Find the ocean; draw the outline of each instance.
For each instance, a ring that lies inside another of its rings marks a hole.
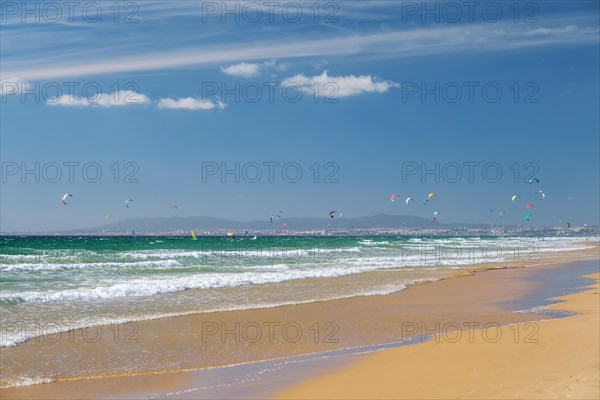
[[[202,312],[268,307],[349,297],[389,294],[405,289],[408,284],[443,278],[456,270],[475,264],[509,261],[524,265],[538,262],[540,255],[586,248],[581,242],[586,238],[468,237],[308,237],[280,236],[251,238],[199,237],[195,240],[190,237],[130,237],[0,236],[0,303],[2,330],[1,346],[12,346],[52,330],[63,331],[99,325],[137,321]],[[393,279],[377,271],[404,271]],[[360,284],[343,278],[364,274]]]

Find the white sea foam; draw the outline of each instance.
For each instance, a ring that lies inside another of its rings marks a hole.
[[[0,384],[0,388],[17,387],[28,386],[40,384],[48,383],[52,382],[52,379],[46,378],[39,378],[21,377],[12,378],[5,381],[4,378]]]
[[[391,243],[388,241],[375,241],[370,239],[366,239],[359,242],[359,243],[363,245],[369,246],[386,245]]]
[[[532,243],[546,251],[556,252],[590,248],[590,246],[574,244],[582,239],[549,238],[543,241],[526,238],[505,238],[483,241],[478,238],[416,239],[409,240],[420,244],[412,248],[408,246],[401,249],[378,249],[373,245],[390,242],[367,239],[361,241],[369,244],[367,253],[359,247],[324,249],[281,250],[282,256],[278,257],[277,249],[273,254],[252,250],[229,251],[214,264],[203,265],[200,261],[185,261],[189,256],[193,259],[206,255],[205,251],[173,250],[156,250],[127,253],[127,257],[142,261],[66,263],[21,263],[0,265],[0,272],[86,270],[145,268],[160,271],[149,275],[134,275],[126,279],[117,274],[107,275],[86,280],[84,275],[77,276],[76,287],[48,287],[38,290],[4,290],[0,295],[0,301],[11,303],[37,303],[89,301],[114,298],[148,296],[191,289],[215,288],[278,282],[301,279],[334,277],[382,269],[417,267],[459,266],[508,260],[513,255],[509,250],[514,248],[515,242],[525,246]],[[457,248],[463,249],[472,243],[484,244],[467,253],[455,252],[453,246],[459,242],[463,244]],[[315,252],[335,255],[314,260]],[[177,268],[182,268],[182,272],[173,273]],[[201,270],[204,265],[213,270]],[[199,268],[190,272],[189,267]],[[269,260],[261,262],[261,257]]]
[[[275,302],[249,302],[242,305],[238,304],[201,310],[172,313],[157,313],[141,315],[132,315],[120,318],[81,318],[78,323],[68,324],[51,324],[48,329],[39,329],[41,325],[33,325],[34,329],[26,330],[20,329],[13,333],[9,330],[3,331],[0,340],[0,347],[8,347],[13,346],[44,334],[52,334],[63,333],[74,330],[102,325],[121,324],[164,318],[202,313],[208,313],[249,309],[270,308],[288,305],[304,304],[348,298],[356,297],[386,295],[398,292],[407,288],[405,284],[389,284],[370,289],[358,289],[346,294],[332,295],[326,295],[308,300],[304,300],[288,301],[284,300]],[[28,383],[24,381],[20,384],[11,384],[8,386],[17,386],[31,384],[36,384],[36,382]],[[433,280],[435,279],[422,279],[411,283],[418,283]]]
[[[68,264],[64,263],[24,263],[0,265],[0,271],[4,272],[19,271],[47,271],[70,270],[84,269],[101,268],[141,268],[145,267],[162,268],[173,268],[181,265],[179,261],[175,260],[161,260],[157,261],[129,262],[104,262],[72,263]]]
[[[372,266],[365,265],[353,267],[344,267],[320,269],[292,269],[285,265],[278,265],[250,266],[255,272],[247,271],[235,273],[203,273],[172,276],[167,279],[163,276],[147,276],[118,281],[108,281],[103,285],[82,287],[74,289],[35,291],[22,291],[15,293],[8,293],[4,290],[0,295],[0,301],[4,302],[17,303],[25,302],[32,303],[66,302],[90,301],[123,297],[133,297],[146,296],[192,289],[202,289],[228,287],[256,284],[275,283],[292,280],[315,278],[326,278],[347,275],[372,270]],[[271,271],[276,268],[280,271]]]

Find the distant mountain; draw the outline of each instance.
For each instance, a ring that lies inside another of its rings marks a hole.
[[[287,229],[291,231],[298,230],[321,230],[386,228],[448,228],[465,227],[476,228],[490,226],[481,224],[445,224],[435,223],[430,219],[412,216],[379,214],[378,215],[352,218],[342,217],[333,219],[325,218],[287,218],[275,219],[272,224],[269,220],[242,222],[212,217],[176,217],[154,218],[133,218],[101,226],[77,230],[77,232],[127,232],[131,231],[146,232],[160,232],[184,230],[252,230],[259,231],[281,229],[283,222],[287,223]]]

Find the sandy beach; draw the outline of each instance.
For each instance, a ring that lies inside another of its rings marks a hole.
[[[551,306],[552,309],[576,312],[576,316],[556,320],[519,324],[487,334],[480,330],[472,330],[470,334],[452,335],[438,341],[434,340],[413,346],[387,350],[365,356],[354,363],[318,378],[307,381],[276,394],[273,398],[284,399],[308,399],[325,398],[348,399],[380,398],[391,399],[439,399],[443,398],[498,399],[516,398],[539,399],[561,398],[598,399],[600,395],[599,310],[600,304],[598,279],[599,273],[586,276],[596,280],[585,292],[557,298],[562,303]]]
[[[600,75],[600,1],[274,1],[227,0],[71,1],[0,1],[0,399],[51,400],[164,400],[543,398],[600,399],[599,307],[600,251]]]
[[[496,396],[499,385],[514,389],[540,380],[531,378],[531,371],[514,381],[508,374],[518,364],[529,370],[531,366],[552,364],[559,374],[564,363],[549,363],[553,355],[542,356],[549,348],[558,352],[555,359],[575,353],[558,342],[567,342],[583,355],[573,360],[587,363],[593,370],[573,368],[572,381],[581,376],[594,384],[594,346],[588,348],[581,340],[572,340],[574,332],[591,331],[584,339],[592,343],[597,332],[592,325],[598,318],[597,309],[579,309],[580,302],[561,304],[559,308],[580,313],[578,317],[542,322],[536,335],[541,344],[521,343],[537,326],[521,325],[514,331],[508,326],[519,322],[538,321],[549,317],[529,312],[515,313],[510,305],[543,286],[531,278],[532,274],[563,267],[569,261],[597,259],[598,247],[546,258],[525,268],[513,268],[514,264],[488,264],[454,272],[451,278],[415,285],[392,295],[359,297],[270,308],[199,314],[137,322],[135,341],[126,340],[105,326],[97,340],[84,340],[76,332],[48,340],[32,340],[17,346],[2,349],[3,371],[13,374],[34,369],[44,376],[53,376],[50,383],[2,389],[2,398],[128,398],[177,392],[197,385],[205,369],[385,344],[393,347],[408,341],[417,342],[442,329],[446,340],[376,352],[331,372],[327,363],[321,363],[308,377],[317,371],[325,375],[315,380],[301,381],[308,375],[289,374],[277,385],[270,385],[241,396],[264,397],[265,393],[283,398],[372,397],[398,398],[400,387],[406,397],[436,398],[452,392],[458,397],[468,396],[474,390],[472,397]],[[479,331],[486,325],[491,336],[494,329],[500,329],[504,335],[496,343],[488,343],[484,340],[466,341],[468,334],[456,341],[452,332],[459,330]],[[501,347],[511,345],[515,356],[526,354],[535,362],[531,365],[515,359],[498,364],[497,357],[506,353]],[[366,382],[356,379],[354,374],[380,370],[372,367],[377,364],[381,370]],[[420,392],[433,375],[432,368],[441,374],[439,384]],[[463,372],[463,386],[456,386],[460,380],[450,377],[448,370]],[[406,391],[398,376],[405,377],[413,389]],[[372,272],[390,280],[394,271]],[[402,373],[396,361],[421,379]],[[363,391],[356,390],[347,382],[359,382]],[[175,398],[197,398],[200,394],[196,390],[189,395]],[[485,374],[486,384],[473,384],[473,379],[483,379]],[[354,279],[358,285],[363,276],[343,278]],[[145,369],[130,369],[131,365],[143,365]],[[476,352],[479,358],[461,355]],[[501,370],[489,369],[486,361]],[[468,375],[466,369],[483,375]],[[576,330],[570,321],[579,321]],[[515,334],[521,338],[514,343]],[[176,362],[177,368],[168,368]],[[117,371],[107,375],[106,370]]]

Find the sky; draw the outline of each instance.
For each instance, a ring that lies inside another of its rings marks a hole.
[[[0,6],[0,154],[2,166],[0,204],[2,232],[58,231],[96,226],[128,218],[182,216],[212,216],[244,221],[267,219],[273,211],[284,210],[289,217],[326,217],[331,209],[342,209],[346,218],[386,213],[430,217],[438,210],[438,221],[543,226],[598,224],[600,199],[599,2],[591,1],[403,2],[399,1],[303,2],[98,1],[94,2],[2,2]],[[422,201],[432,192],[438,194],[425,206]],[[64,193],[71,193],[66,206],[60,202]]]

